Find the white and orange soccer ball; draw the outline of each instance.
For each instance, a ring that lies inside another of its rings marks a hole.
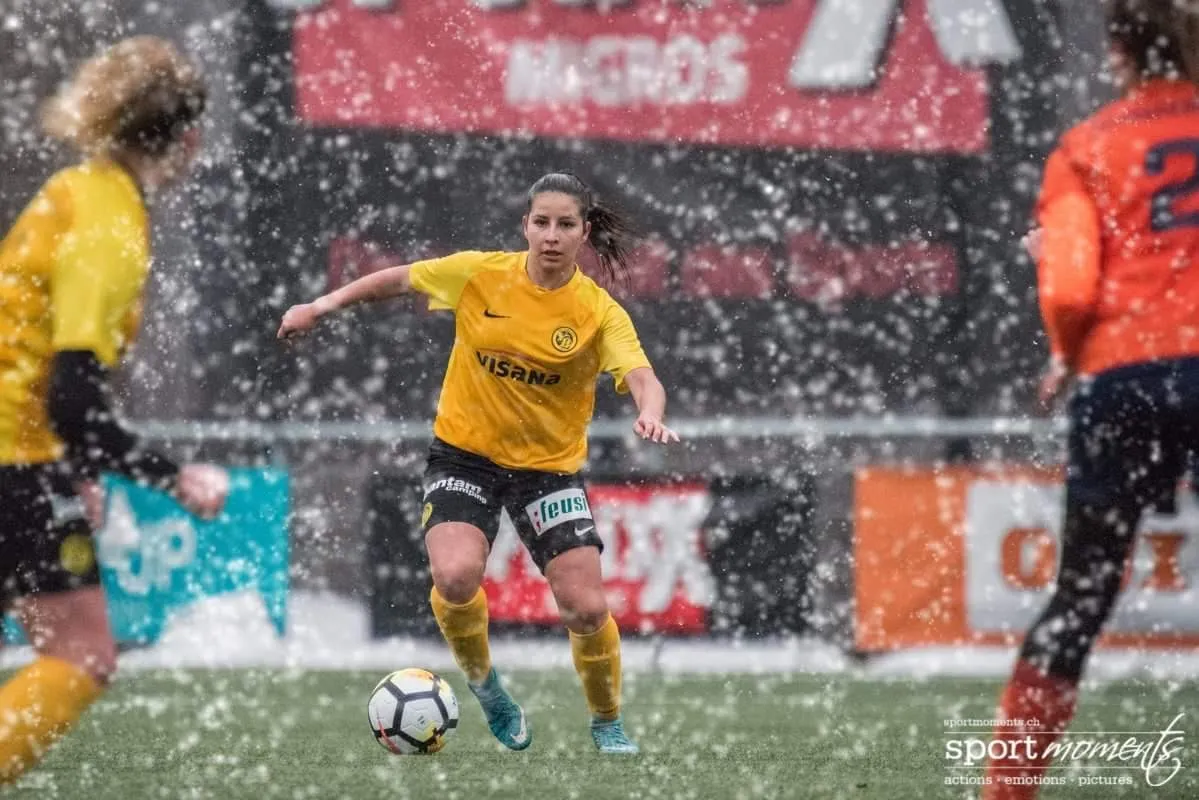
[[[455,694],[449,684],[441,677],[427,670],[418,668],[407,668],[393,672],[382,679],[373,690],[368,701],[369,724],[377,741],[391,752],[400,755],[436,753],[443,748],[447,738],[457,727],[459,720],[459,705]]]

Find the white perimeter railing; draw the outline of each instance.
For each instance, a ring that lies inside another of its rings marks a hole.
[[[739,438],[788,438],[812,440],[853,438],[914,439],[1009,437],[1047,439],[1059,438],[1066,430],[1065,418],[1000,417],[950,418],[926,416],[894,416],[875,418],[814,418],[734,417],[678,418],[668,422],[684,439]],[[424,421],[405,421],[385,419],[377,421],[324,421],[259,423],[247,421],[143,421],[130,425],[139,434],[155,440],[196,441],[306,442],[333,441],[393,442],[426,440],[431,436],[431,423]],[[590,438],[617,440],[631,436],[632,418],[596,420],[590,427]]]

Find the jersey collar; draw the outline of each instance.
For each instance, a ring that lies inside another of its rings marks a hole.
[[[111,169],[124,178],[131,184],[145,207],[149,207],[149,198],[136,173],[118,158],[102,156],[92,160],[93,163],[104,169]]]
[[[528,251],[525,251],[520,261],[520,273],[524,283],[537,293],[542,294],[555,294],[566,291],[577,284],[582,275],[582,271],[576,262],[574,265],[574,271],[568,281],[560,287],[553,289],[548,289],[537,284],[532,280],[528,273],[527,265],[528,257]]]

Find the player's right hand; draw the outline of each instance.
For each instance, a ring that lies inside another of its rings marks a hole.
[[[1044,235],[1042,228],[1032,228],[1021,240],[1021,242],[1032,261],[1035,263],[1039,262],[1042,252]]]
[[[219,467],[208,464],[189,464],[181,467],[176,483],[175,496],[188,511],[203,519],[213,519],[223,510],[228,494],[230,483],[228,473]]]
[[[315,326],[321,315],[321,310],[315,302],[295,305],[288,309],[283,315],[277,335],[278,339],[285,339],[302,334],[310,330]]]
[[[650,416],[640,415],[634,425],[634,431],[640,438],[662,444],[680,441],[677,433],[663,424],[661,420]]]

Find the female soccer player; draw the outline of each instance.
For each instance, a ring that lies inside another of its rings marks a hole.
[[[145,197],[183,176],[199,144],[196,126],[207,96],[201,78],[169,43],[139,36],[122,41],[82,65],[66,88],[47,105],[44,122],[47,133],[78,148],[82,163],[51,176],[0,243],[0,604],[13,603],[38,657],[0,688],[0,784],[13,780],[33,764],[100,694],[116,668],[116,654],[81,494],[101,470],[113,470],[174,493],[187,509],[206,517],[220,512],[228,483],[223,472],[207,465],[178,466],[148,449],[114,420],[107,397],[109,376],[136,330],[149,260]]]
[[[627,313],[575,265],[578,252],[589,240],[610,275],[626,267],[630,236],[626,220],[596,201],[588,187],[571,174],[551,173],[530,188],[523,230],[529,246],[526,252],[461,252],[448,257],[385,269],[285,313],[278,333],[281,338],[310,330],[321,316],[359,301],[392,297],[414,289],[431,297],[431,307],[455,310],[456,334],[439,403],[425,476],[423,522],[433,581],[431,604],[440,628],[485,713],[493,734],[509,749],[522,750],[532,742],[525,715],[504,690],[489,657],[487,600],[481,588],[486,558],[497,534],[501,509],[506,509],[534,560],[548,580],[570,637],[574,661],[592,717],[591,732],[596,748],[605,753],[636,753],[638,749],[625,733],[620,715],[620,640],[602,589],[599,539],[579,472],[585,458],[597,376],[606,372],[614,377],[618,391],[631,391],[639,413],[633,431],[659,444],[679,439],[663,422],[666,395],[644,354]]]
[[[1028,633],[1000,702],[999,717],[1006,721],[1035,720],[1040,724],[996,724],[983,798],[1031,798],[1049,762],[1048,747],[1072,719],[1085,662],[1114,605],[1143,511],[1172,495],[1187,466],[1188,453],[1199,450],[1199,156],[1199,10],[1172,0],[1108,0],[1106,8],[1113,71],[1122,88],[1122,96],[1064,135],[1047,162],[1038,210],[1037,250],[1040,300],[1053,358],[1042,385],[1042,400],[1052,401],[1074,374],[1082,378],[1071,400],[1065,511],[1058,578],[1049,604]],[[1003,783],[1010,776],[1035,779],[1017,786]]]

